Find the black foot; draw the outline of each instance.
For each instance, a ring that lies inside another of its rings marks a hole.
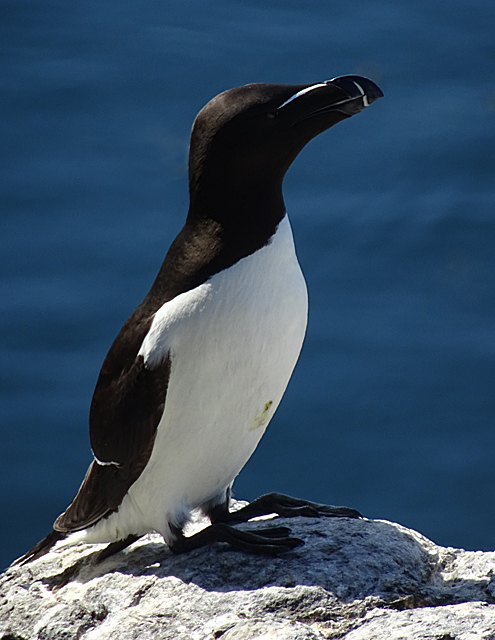
[[[96,555],[95,564],[99,564],[104,560],[112,555],[119,552],[125,548],[138,540],[141,536],[134,535],[130,534],[127,538],[111,543]]]
[[[338,507],[310,502],[277,493],[271,493],[260,497],[238,510],[233,512],[229,512],[225,509],[216,511],[213,515],[213,522],[220,522],[234,524],[247,521],[253,518],[266,515],[276,514],[282,517],[293,517],[297,516],[314,517],[339,517],[358,518],[363,517],[357,510],[345,507]]]
[[[304,544],[302,540],[288,536],[290,530],[284,527],[274,527],[262,529],[254,532],[241,531],[223,523],[215,523],[189,537],[182,536],[181,530],[177,530],[177,540],[169,546],[173,553],[178,554],[187,552],[215,542],[225,542],[235,548],[246,552],[269,555],[277,555]]]

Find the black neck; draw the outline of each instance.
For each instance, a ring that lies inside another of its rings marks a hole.
[[[235,238],[240,250],[247,241],[247,237],[257,238],[256,242],[261,242],[261,247],[265,244],[285,214],[285,206],[282,193],[282,181],[275,181],[264,178],[259,180],[253,179],[246,181],[239,180],[238,176],[231,179],[228,174],[221,177],[217,176],[213,179],[203,180],[196,184],[190,184],[190,204],[186,224],[194,224],[196,220],[211,220],[220,224],[224,233],[228,234],[228,238]]]
[[[268,244],[285,214],[285,207],[280,184],[269,189],[259,185],[240,185],[238,180],[235,188],[225,180],[220,186],[218,182],[211,188],[202,188],[201,184],[191,190],[189,211],[185,225],[170,247],[156,279],[144,303],[147,313],[154,312],[168,300],[205,282],[215,274],[230,267]]]

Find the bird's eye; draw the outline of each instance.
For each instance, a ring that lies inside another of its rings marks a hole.
[[[276,111],[274,112],[268,112],[266,113],[266,117],[271,118],[275,118],[277,116],[277,112]]]

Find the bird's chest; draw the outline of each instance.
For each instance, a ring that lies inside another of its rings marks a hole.
[[[283,358],[283,351],[298,351],[305,332],[307,316],[307,295],[305,282],[296,257],[290,225],[286,216],[268,244],[258,251],[240,260],[232,266],[214,275],[205,283],[178,296],[158,310],[149,333],[144,342],[141,351],[147,365],[152,367],[166,356],[170,356],[172,361],[172,383],[183,369],[190,370],[191,377],[208,387],[204,367],[226,371],[233,366],[238,372],[249,363],[255,368],[274,358]]]
[[[172,358],[172,385],[188,380],[187,389],[203,389],[206,394],[225,395],[222,389],[244,389],[242,395],[249,394],[250,388],[246,384],[257,387],[256,381],[286,379],[288,369],[292,370],[300,350],[306,327],[307,313],[307,295],[305,283],[296,257],[289,222],[285,219],[268,245],[229,268],[213,276],[210,280],[193,291],[184,294],[175,319],[170,324],[163,341]]]
[[[305,333],[307,314],[307,296],[305,283],[296,258],[289,223],[285,220],[281,224],[270,244],[216,275],[195,290],[177,297],[160,319],[160,310],[150,333],[148,358],[152,363],[158,352],[171,354],[171,373],[163,417],[158,429],[153,458],[161,452],[162,462],[181,476],[184,469],[204,467],[200,474],[187,473],[188,477],[201,477],[201,482],[194,489],[206,487],[209,494],[232,481],[252,453],[280,401],[298,357]]]

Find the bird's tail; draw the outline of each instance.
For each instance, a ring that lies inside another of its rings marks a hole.
[[[48,553],[53,546],[59,541],[66,538],[69,534],[64,532],[59,532],[54,530],[47,535],[47,536],[21,557],[16,560],[12,563],[14,565],[21,564],[23,565],[39,558]]]

